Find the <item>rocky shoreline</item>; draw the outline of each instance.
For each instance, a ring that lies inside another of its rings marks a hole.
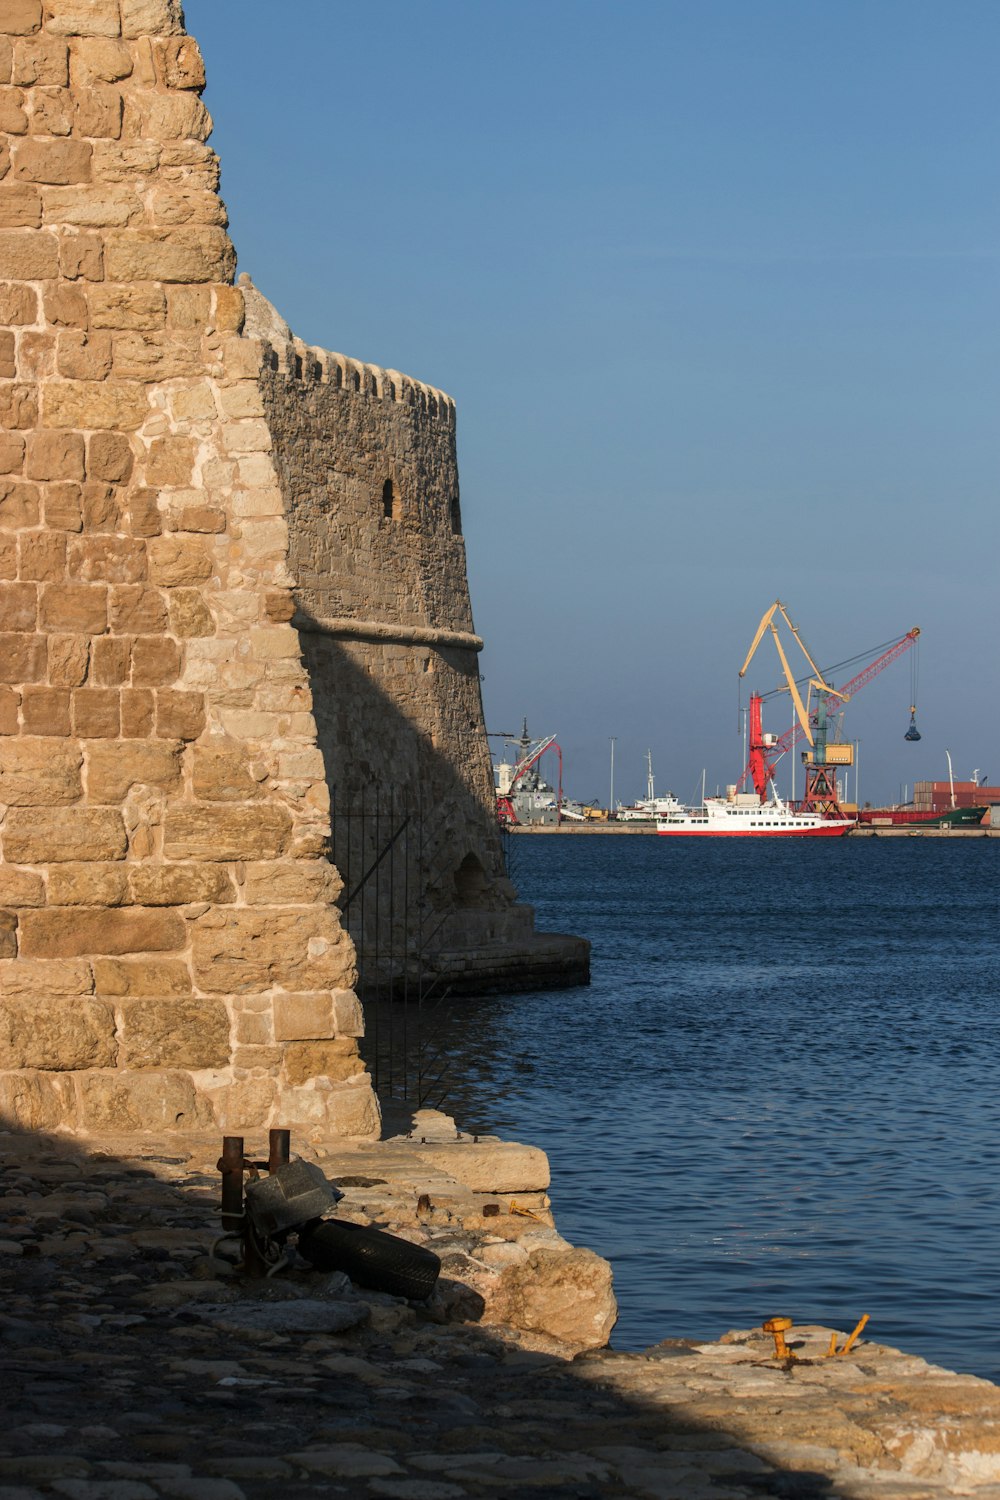
[[[952,1373],[862,1338],[846,1357],[825,1358],[830,1330],[796,1326],[787,1337],[799,1357],[780,1361],[762,1329],[728,1333],[712,1344],[668,1339],[637,1355],[605,1347],[615,1311],[608,1267],[590,1251],[569,1247],[552,1226],[544,1153],[509,1143],[463,1136],[445,1117],[425,1115],[408,1136],[350,1149],[304,1151],[346,1189],[337,1216],[380,1225],[437,1250],[443,1265],[438,1291],[425,1306],[353,1287],[344,1276],[298,1268],[249,1284],[212,1253],[219,1228],[218,1142],[180,1138],[83,1145],[60,1136],[0,1134],[0,1337],[7,1414],[0,1441],[0,1500],[56,1495],[76,1500],[260,1500],[324,1494],[448,1500],[479,1496],[647,1497],[651,1500],[837,1496],[882,1500],[952,1495],[1000,1496],[1000,1392],[988,1382]]]

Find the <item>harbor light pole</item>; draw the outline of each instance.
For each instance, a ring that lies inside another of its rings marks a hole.
[[[615,748],[616,736],[610,737],[610,788],[609,811],[609,818],[613,816],[614,808],[614,768]]]

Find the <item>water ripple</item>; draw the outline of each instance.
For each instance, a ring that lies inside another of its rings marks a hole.
[[[558,1223],[569,1238],[596,1248],[612,1260],[622,1315],[613,1341],[620,1348],[641,1347],[666,1336],[712,1337],[777,1311],[846,1328],[868,1310],[872,1335],[958,1368],[1000,1380],[1000,1309],[995,1248],[1000,1230],[1000,1074],[998,843],[992,841],[852,840],[822,845],[700,843],[688,849],[651,837],[516,839],[516,881],[540,928],[583,933],[594,943],[590,989],[497,997],[450,1011],[456,1071],[464,1080],[447,1105],[464,1120],[538,1143],[551,1155]]]

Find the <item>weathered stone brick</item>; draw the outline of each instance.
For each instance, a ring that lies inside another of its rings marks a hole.
[[[38,486],[16,480],[4,479],[0,481],[0,527],[10,530],[19,530],[37,525],[40,517]]]
[[[206,580],[211,577],[213,570],[212,559],[201,541],[173,536],[154,538],[149,545],[149,568],[151,581],[166,586],[188,585]]]
[[[45,883],[41,875],[34,871],[18,868],[8,864],[0,865],[0,903],[9,907],[39,907],[45,905],[46,895]]]
[[[235,743],[216,745],[207,743],[194,747],[192,754],[192,773],[194,794],[197,799],[209,802],[245,803],[260,797],[260,785],[250,773],[245,748]]]
[[[84,996],[94,993],[94,980],[90,964],[84,962],[38,961],[23,958],[13,962],[0,962],[0,994],[8,996]]]
[[[125,136],[149,137],[168,144],[200,143],[206,140],[211,131],[212,121],[202,101],[195,94],[179,92],[149,91],[134,89],[127,96],[123,132]],[[194,276],[190,280],[214,279]]]
[[[46,958],[65,958],[89,955],[110,955],[180,950],[186,943],[185,919],[176,911],[159,909],[50,907],[23,913],[20,925],[20,951],[25,957]]]
[[[0,1003],[0,1069],[41,1069],[59,1071],[114,1066],[116,1059],[115,1016],[110,1006],[94,999],[78,998],[71,1002],[61,999],[5,997]]]
[[[205,382],[197,385],[178,388],[171,393],[171,410],[176,420],[180,423],[214,420],[216,415],[215,400],[211,389]]]
[[[58,862],[115,860],[124,858],[126,847],[125,830],[120,811],[108,809],[65,807],[52,808],[42,805],[26,810],[15,806],[8,812],[2,831],[4,858],[10,862],[24,864],[47,864]]]
[[[0,584],[0,631],[35,630],[37,614],[37,590],[34,584],[28,583],[4,582]]]
[[[0,958],[4,959],[17,958],[17,917],[15,912],[8,910],[0,910]]]
[[[20,433],[4,433],[0,432],[0,474],[6,475],[20,473],[23,467],[25,448],[25,439]]]
[[[47,484],[43,492],[43,507],[45,526],[52,531],[62,531],[79,532],[82,527],[80,485],[69,482]]]
[[[45,0],[46,26],[48,31],[62,35],[77,37],[117,37],[121,35],[121,25],[118,0]]]
[[[93,964],[93,987],[98,994],[110,997],[125,996],[171,997],[189,995],[192,989],[191,976],[183,960],[158,958],[124,959],[97,957]],[[2,984],[2,965],[0,965],[0,984]]]
[[[205,285],[173,285],[167,288],[167,325],[172,330],[204,331],[210,322],[212,301],[212,287]]]
[[[76,100],[75,133],[81,137],[118,139],[122,132],[123,110],[123,97],[118,90],[106,88],[95,88]]]
[[[25,634],[0,634],[0,682],[11,683],[32,683],[44,680],[46,675],[46,645],[44,637]]]
[[[112,586],[110,593],[110,619],[112,631],[127,634],[159,634],[167,630],[167,612],[162,595],[157,589],[142,585]]]
[[[59,243],[59,261],[61,274],[71,280],[83,279],[92,282],[99,282],[103,276],[103,242],[99,236],[85,233],[69,233],[61,236]]]
[[[204,534],[222,534],[227,528],[227,519],[222,511],[214,507],[201,505],[203,506],[188,506],[179,511],[174,521],[174,530]]]
[[[0,1116],[16,1129],[32,1132],[50,1131],[68,1124],[76,1126],[76,1098],[72,1077],[47,1071],[27,1070],[0,1072]]]
[[[4,0],[3,21],[3,30],[10,35],[26,35],[39,31],[42,24],[42,13],[40,0]]]
[[[20,693],[8,687],[0,687],[0,736],[17,735],[19,731],[18,715],[19,711]]]
[[[204,64],[196,41],[191,36],[178,36],[153,43],[153,55],[160,81],[168,88],[198,90],[204,88],[206,82]]]
[[[213,322],[216,331],[220,333],[239,333],[243,330],[245,319],[245,303],[242,291],[238,287],[221,285],[214,288],[214,303]],[[253,415],[258,413],[245,413]]]
[[[0,427],[8,429],[23,429],[32,428],[38,423],[38,396],[37,387],[32,384],[4,382],[0,384]]]
[[[95,686],[120,686],[128,680],[130,663],[131,641],[128,637],[104,636],[95,640],[92,649],[91,681]]]
[[[104,633],[107,628],[108,589],[105,585],[76,583],[42,588],[40,618],[42,628],[47,630],[95,635]]]
[[[323,1129],[346,1139],[369,1139],[378,1137],[381,1126],[379,1108],[367,1074],[361,1074],[356,1078],[331,1090],[324,1101]],[[309,1093],[301,1092],[294,1097],[304,1102],[309,1099]]]
[[[130,38],[165,35],[183,32],[183,23],[180,0],[121,0],[121,14],[122,36]]]
[[[64,283],[55,285],[46,291],[43,301],[45,316],[49,324],[59,327],[81,329],[86,329],[88,322],[88,305],[86,290],[81,285]]]
[[[73,691],[72,700],[72,710],[74,734],[87,738],[117,738],[121,731],[120,712],[120,695],[118,690],[111,688],[81,688]]]
[[[58,335],[56,357],[58,373],[69,381],[80,382],[100,381],[109,374],[112,364],[112,347],[110,335],[105,333],[83,332],[79,330],[68,330]],[[49,424],[72,426],[72,421],[63,424],[57,423]]]
[[[0,532],[0,579],[11,581],[17,578],[17,546],[18,538],[13,535],[5,535]]]
[[[35,323],[38,315],[38,300],[36,290],[32,287],[4,282],[0,287],[0,325],[19,326]]]
[[[68,552],[68,570],[70,578],[90,582],[108,582],[118,584],[137,584],[145,578],[146,570],[145,545],[139,540],[109,535],[105,536],[87,536],[70,541]]]
[[[112,83],[130,76],[133,71],[133,61],[131,51],[125,42],[104,38],[81,38],[74,46],[72,58],[72,80],[79,93],[95,84]]]
[[[116,378],[159,382],[191,376],[203,368],[204,358],[200,335],[195,334],[167,339],[157,332],[124,331],[112,333],[113,357],[113,370]]]
[[[66,86],[69,80],[68,57],[68,48],[66,43],[54,37],[36,35],[15,44],[12,57],[11,82],[17,85],[28,87],[35,85]]]
[[[340,929],[336,917],[324,910],[296,911],[287,909],[235,909],[211,912],[193,925],[192,954],[195,980],[207,992],[245,993],[280,986],[301,991],[354,984],[353,946]]]
[[[234,254],[228,237],[221,228],[210,226],[199,228],[181,226],[168,231],[148,229],[110,230],[106,239],[105,260],[107,276],[114,281],[204,282],[227,281],[231,279],[234,266]],[[0,275],[6,274],[0,258]]]
[[[128,895],[127,866],[121,862],[109,864],[95,863],[66,863],[52,865],[48,874],[48,901],[51,906],[82,906],[109,907],[121,905]]]
[[[0,377],[7,379],[13,379],[17,373],[15,358],[15,338],[12,330],[0,330]],[[27,339],[29,335],[22,335],[22,344]]]
[[[118,483],[127,481],[132,471],[134,459],[131,446],[127,438],[114,432],[98,432],[90,435],[87,445],[87,473],[90,478],[111,483]]]
[[[107,283],[92,289],[90,300],[91,327],[116,330],[157,331],[164,327],[166,316],[166,301],[162,287],[152,285],[118,285]],[[141,211],[141,205],[136,198],[133,204],[134,211]]]
[[[248,905],[279,904],[323,905],[335,903],[343,889],[343,882],[337,869],[325,859],[246,864],[245,871],[244,898]]]
[[[12,176],[16,179],[55,185],[62,185],[91,181],[92,147],[89,142],[69,139],[49,139],[37,137],[27,137],[18,141],[12,151]]]
[[[21,380],[34,382],[49,378],[55,373],[56,335],[49,331],[28,329],[21,332],[17,341],[17,370]]]
[[[200,592],[194,589],[177,588],[170,591],[169,599],[170,627],[174,635],[183,638],[202,638],[215,634],[215,625],[213,617]]]
[[[194,440],[186,437],[173,436],[153,440],[146,458],[145,468],[147,484],[157,487],[186,485],[190,483],[194,457]]]
[[[277,993],[273,1000],[273,1037],[276,1042],[332,1038],[336,1034],[334,1014],[333,996],[330,989],[311,993]]]
[[[29,436],[27,446],[26,472],[29,478],[41,480],[82,480],[84,476],[84,440],[81,434],[73,432],[47,432],[37,431]]]
[[[132,683],[136,686],[165,686],[175,681],[180,673],[182,661],[180,647],[169,637],[160,638],[144,636],[136,638],[132,651]]]
[[[24,109],[24,96],[20,89],[4,87],[0,89],[0,130],[11,135],[23,135],[28,129],[28,119]]]
[[[42,425],[46,427],[65,427],[75,429],[103,429],[131,431],[141,425],[149,410],[149,397],[143,385],[123,381],[74,379],[48,385],[44,388],[42,406]]]
[[[225,1067],[229,1059],[230,1020],[225,1005],[217,1000],[184,998],[180,999],[126,1000],[120,1007],[122,1025],[120,1065],[127,1068],[184,1067],[196,1069]]]
[[[155,700],[151,690],[143,689],[123,689],[121,697],[121,714],[122,734],[127,738],[145,738],[153,733],[155,718]]]
[[[179,786],[181,778],[180,746],[163,742],[140,739],[90,745],[86,747],[87,783],[88,799],[92,802],[115,804],[122,803],[134,785],[146,785],[171,790]]]
[[[22,737],[16,740],[8,740],[0,744],[0,801],[14,807],[45,807],[51,804],[67,805],[78,801],[82,795],[81,773],[82,756],[77,747],[50,739]],[[8,851],[7,858],[17,862]],[[55,819],[65,815],[56,812]]]
[[[184,806],[168,809],[164,829],[164,856],[168,859],[190,859],[216,861],[276,858],[284,852],[292,827],[291,817],[285,808],[275,805],[257,804],[253,806]]]
[[[42,220],[42,200],[37,188],[26,184],[0,184],[0,229],[27,228],[40,228]]]
[[[71,134],[73,122],[73,102],[68,90],[60,88],[36,87],[32,91],[31,131],[36,139],[40,137],[66,137]],[[56,181],[79,180],[74,176],[68,177],[60,176]],[[56,170],[66,171],[65,164]],[[46,176],[39,180],[46,181],[50,179]],[[52,170],[50,165],[46,170]]]
[[[106,1134],[172,1130],[199,1131],[211,1129],[215,1124],[210,1104],[197,1093],[188,1073],[157,1070],[122,1071],[108,1072],[90,1070],[80,1077],[80,1127],[87,1131]]]
[[[23,689],[21,703],[23,730],[26,735],[51,736],[69,736],[71,730],[70,697],[69,689],[49,687],[27,686]]]
[[[58,533],[41,532],[36,534],[22,535],[19,539],[19,571],[21,578],[43,583],[52,583],[64,579],[66,570],[66,537]],[[42,628],[47,628],[43,623]]]
[[[13,44],[10,35],[0,35],[0,84],[6,84],[10,82],[13,63]]]
[[[82,487],[81,496],[84,529],[91,532],[114,532],[120,529],[120,509],[117,492],[114,487],[99,481],[88,480]]]
[[[162,520],[158,502],[157,491],[142,487],[129,492],[127,518],[129,528],[133,535],[147,537],[159,536],[162,531]]]
[[[188,186],[172,186],[155,188],[148,201],[148,214],[151,221],[166,228],[181,225],[206,225],[225,226],[228,221],[224,207],[216,192]]]
[[[219,865],[190,863],[162,865],[149,862],[143,862],[130,867],[130,892],[132,901],[137,905],[150,906],[177,906],[199,902],[232,903],[236,896],[235,886],[227,870]]]
[[[90,641],[84,636],[55,634],[48,637],[48,677],[51,684],[72,687],[80,686],[86,680],[90,656]]]
[[[0,277],[24,281],[33,281],[52,278],[58,274],[58,242],[54,234],[42,230],[16,229],[0,231]]]
[[[336,1081],[345,1081],[364,1072],[364,1064],[358,1054],[356,1041],[349,1037],[334,1040],[290,1042],[284,1049],[284,1074],[289,1085],[301,1085],[319,1076]]]

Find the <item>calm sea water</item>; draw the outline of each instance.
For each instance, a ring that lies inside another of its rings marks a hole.
[[[494,997],[453,1008],[456,1075],[464,1080],[444,1104],[461,1122],[539,1144],[550,1154],[557,1221],[565,1236],[610,1258],[622,1314],[611,1342],[628,1350],[674,1335],[710,1338],[778,1312],[843,1328],[870,1312],[870,1336],[955,1368],[1000,1380],[1000,842],[987,840],[669,841],[649,836],[515,837],[512,876],[542,929],[582,933],[594,943],[590,988]]]

